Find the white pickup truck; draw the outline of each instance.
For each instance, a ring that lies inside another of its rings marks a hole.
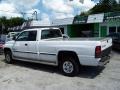
[[[50,65],[59,66],[64,75],[71,76],[73,76],[79,73],[80,65],[89,66],[103,66],[110,61],[106,58],[109,57],[110,51],[111,53],[112,39],[110,38],[67,38],[63,38],[61,31],[57,28],[35,28],[33,29],[29,29],[22,31],[14,41],[10,41],[5,44],[4,48],[5,58],[6,62],[11,63],[15,60],[18,60],[32,62],[46,64]]]

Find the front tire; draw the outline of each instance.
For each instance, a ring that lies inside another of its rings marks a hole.
[[[71,76],[69,77],[76,76],[79,72],[79,67],[80,69],[79,64],[77,61],[75,57],[73,57],[67,56],[66,58],[65,56],[60,65],[60,68],[62,72],[65,76]]]
[[[5,59],[6,63],[10,63],[9,64],[13,62],[12,55],[11,51],[7,51],[6,53],[5,51]]]

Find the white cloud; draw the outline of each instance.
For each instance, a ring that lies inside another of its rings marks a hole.
[[[73,8],[65,3],[64,0],[43,0],[43,3],[46,8],[55,12],[62,13],[69,13],[73,12]]]
[[[16,0],[4,0],[3,3],[0,4],[0,10],[8,11],[6,10],[13,12],[17,12],[15,13],[1,12],[0,15],[1,17],[1,15],[10,17],[13,16],[21,16],[21,14],[19,14],[20,12],[33,13],[35,11],[37,11],[38,15],[38,18],[46,19],[48,20],[50,18],[54,19],[57,18],[61,18],[72,17],[77,14],[75,13],[77,12],[86,11],[93,7],[96,4],[93,1],[89,0],[84,0],[84,3],[83,4],[78,1],[80,0],[74,0],[70,2],[69,0],[19,0],[20,1]],[[40,8],[41,6],[38,7],[41,9],[37,9],[38,5],[40,1],[42,1],[43,8]],[[26,14],[26,18],[32,18],[32,15],[34,19],[35,17],[31,14]],[[36,9],[34,9],[36,5],[37,5]],[[45,9],[46,11],[46,12],[44,11]]]
[[[69,14],[59,13],[54,13],[56,12],[52,13],[52,15],[54,18],[52,19],[60,19],[64,18],[73,17],[73,14],[67,13]]]
[[[49,21],[49,17],[48,14],[44,13],[42,13],[40,18],[43,20]]]
[[[21,17],[21,14],[18,13],[14,7],[14,5],[13,4],[1,3],[0,6],[0,16],[5,16],[9,18],[12,17]]]
[[[78,11],[86,11],[93,7],[95,4],[96,3],[90,0],[84,0],[84,3],[80,3],[79,0],[73,0],[73,1],[66,3],[75,9],[76,9],[76,8],[80,10]]]
[[[36,10],[38,16],[40,14],[40,10],[38,9],[32,9],[25,12],[27,13],[25,17],[25,18],[29,18],[36,19],[36,16],[35,12]]]
[[[93,1],[89,0],[84,0],[84,3],[80,3],[79,0],[75,0],[71,1],[67,0],[43,0],[43,5],[46,9],[50,11],[51,9],[51,13],[52,15],[51,16],[55,18],[62,18],[71,17],[77,13],[75,12],[79,12],[80,13],[82,11],[86,11],[93,7],[95,4]]]
[[[34,6],[37,5],[40,0],[18,0],[20,1],[16,0],[6,0],[9,2],[7,3],[12,3],[16,5],[16,8],[18,5],[19,9],[22,8],[26,9],[30,9]]]

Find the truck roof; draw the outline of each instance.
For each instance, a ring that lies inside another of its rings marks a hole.
[[[48,27],[50,28],[46,27],[48,28],[44,27],[46,28],[41,27],[43,28],[38,28],[26,29],[23,31],[30,31],[37,30],[50,29],[58,29],[60,28],[52,27]]]

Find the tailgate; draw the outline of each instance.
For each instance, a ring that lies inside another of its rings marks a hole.
[[[101,41],[101,48],[102,52],[101,55],[102,57],[107,56],[110,54],[111,50],[112,43],[112,39],[110,38],[106,38],[102,40]]]
[[[102,40],[101,41],[101,47],[102,51],[112,46],[112,38],[106,38]]]

